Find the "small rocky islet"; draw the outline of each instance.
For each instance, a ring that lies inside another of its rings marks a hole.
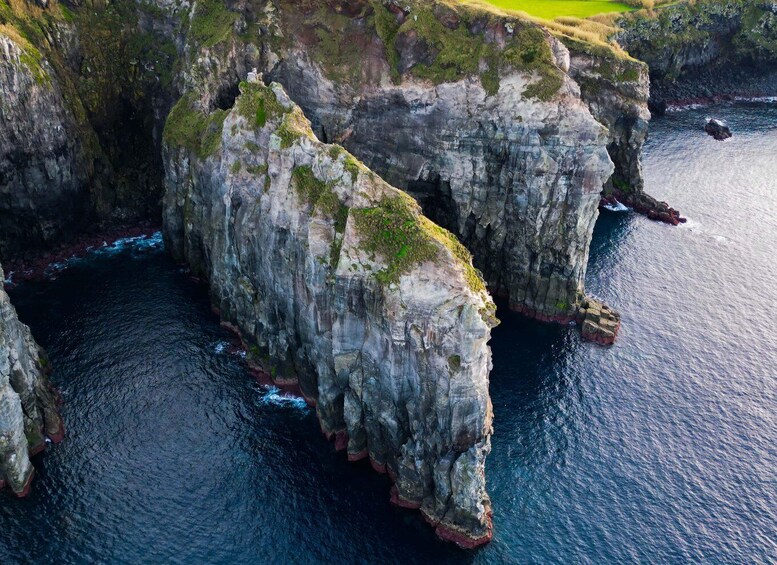
[[[107,2],[0,0],[0,259],[23,278],[43,271],[49,260],[94,247],[109,233],[128,233],[161,224],[169,252],[205,282],[223,322],[240,334],[253,367],[298,390],[316,411],[324,434],[352,460],[366,458],[394,481],[390,499],[400,507],[419,509],[441,538],[471,549],[489,541],[494,533],[485,471],[493,428],[488,386],[491,364],[490,331],[498,322],[492,295],[505,300],[509,308],[543,321],[579,324],[582,338],[605,346],[616,342],[621,315],[585,294],[584,282],[591,236],[600,205],[621,202],[652,219],[676,226],[684,221],[678,211],[644,193],[640,154],[648,134],[649,107],[660,109],[690,93],[706,74],[733,64],[765,69],[775,62],[774,6],[757,3],[709,0],[625,14],[604,38],[577,33],[574,26],[542,25],[510,13],[464,2],[365,0],[314,3],[297,0]],[[0,484],[21,496],[28,492],[34,471],[28,457],[65,435],[46,357],[16,315],[5,291],[0,294]]]

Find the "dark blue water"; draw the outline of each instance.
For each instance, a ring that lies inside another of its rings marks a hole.
[[[206,292],[181,273],[160,249],[128,250],[96,256],[75,265],[50,282],[23,285],[12,294],[21,315],[51,355],[65,400],[66,441],[35,459],[40,473],[30,497],[21,501],[0,494],[0,562],[329,563],[695,562],[724,563],[777,561],[777,140],[777,107],[741,104],[672,114],[656,122],[646,157],[647,190],[684,211],[690,224],[677,229],[630,215],[604,215],[597,226],[588,279],[589,290],[624,312],[623,330],[617,346],[608,349],[580,343],[574,329],[539,325],[502,311],[503,325],[495,331],[492,389],[496,430],[487,469],[497,531],[491,546],[468,553],[437,541],[417,515],[388,505],[388,481],[360,464],[350,464],[321,438],[314,414],[299,402],[257,384],[227,346],[231,337],[210,313]],[[705,114],[728,118],[736,137],[719,144],[700,131]]]

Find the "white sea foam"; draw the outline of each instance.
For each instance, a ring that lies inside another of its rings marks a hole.
[[[161,249],[164,244],[161,232],[156,232],[149,236],[143,235],[119,239],[109,245],[107,242],[104,242],[102,247],[94,252],[96,253],[111,255],[119,253],[126,250],[141,251]]]
[[[615,204],[606,204],[602,207],[612,212],[630,212],[632,209],[626,206],[619,201],[615,200]]]
[[[283,391],[277,387],[271,386],[260,386],[258,390],[261,395],[259,402],[262,405],[286,408],[290,408],[298,410],[307,411],[308,407],[306,401],[302,398]]]

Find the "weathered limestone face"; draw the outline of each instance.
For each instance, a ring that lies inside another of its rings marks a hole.
[[[592,117],[580,98],[575,84],[567,80],[558,98],[544,103],[521,96],[531,79],[516,73],[502,79],[498,94],[488,97],[478,80],[466,80],[434,87],[411,81],[366,92],[352,102],[328,96],[334,88],[320,88],[327,80],[307,64],[304,53],[295,53],[272,75],[291,88],[292,96],[311,114],[329,139],[337,140],[394,185],[405,189],[419,201],[428,216],[458,235],[471,252],[494,293],[508,297],[512,308],[545,318],[569,314],[583,288],[589,245],[603,184],[613,169],[605,147],[608,132]]]
[[[60,441],[65,433],[56,408],[56,396],[52,391],[44,370],[47,363],[44,353],[32,339],[29,328],[20,322],[6,292],[0,287],[0,487],[8,485],[17,495],[23,496],[27,493],[34,471],[28,455],[44,449],[46,435],[53,441]],[[0,268],[0,282],[5,278]]]
[[[197,101],[185,96],[168,121],[166,159],[165,237],[172,252],[209,281],[213,299],[225,319],[240,331],[252,355],[275,379],[296,379],[305,397],[316,407],[322,430],[355,460],[369,456],[375,468],[387,471],[395,481],[394,502],[421,509],[442,536],[472,547],[491,537],[490,503],[485,488],[485,458],[490,450],[492,411],[488,391],[490,329],[495,323],[495,308],[465,249],[448,233],[421,216],[414,201],[379,178],[340,147],[319,143],[302,113],[279,86],[243,82],[234,109],[205,116],[197,110]],[[192,146],[185,125],[204,120],[206,134],[200,147]]]

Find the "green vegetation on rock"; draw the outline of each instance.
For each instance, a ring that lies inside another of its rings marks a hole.
[[[294,169],[292,176],[294,187],[301,198],[316,210],[321,212],[333,220],[336,232],[340,233],[344,232],[349,210],[341,201],[333,189],[334,183],[321,181],[315,175],[310,166],[302,166]]]
[[[193,91],[183,96],[173,108],[168,116],[164,131],[164,140],[168,144],[187,148],[201,158],[206,158],[214,153],[220,145],[224,121],[228,112],[218,109],[208,114],[197,108],[196,103],[196,95]]]
[[[386,197],[375,207],[352,210],[354,221],[364,249],[383,258],[387,266],[376,273],[376,278],[383,284],[397,283],[401,275],[411,271],[418,264],[439,258],[440,244],[450,252],[456,263],[460,265],[469,288],[476,292],[486,292],[486,286],[479,271],[473,267],[471,254],[452,233],[439,226],[421,214],[417,203],[407,194],[397,191],[397,196]]]
[[[281,140],[281,148],[289,148],[299,139],[305,137],[311,139],[315,138],[309,121],[300,108],[295,106],[293,109],[285,114],[282,122],[276,133]]]
[[[294,169],[292,173],[292,182],[295,189],[300,198],[313,208],[314,212],[319,212],[334,222],[335,237],[330,252],[330,264],[334,270],[338,264],[343,241],[342,235],[345,230],[350,210],[339,198],[333,189],[334,183],[318,179],[310,166],[301,166]]]
[[[441,227],[425,217],[421,217],[420,221],[426,232],[433,238],[445,246],[458,261],[463,268],[465,278],[468,285],[474,292],[486,292],[486,286],[481,273],[472,264],[472,257],[470,253],[462,243],[457,239],[455,235]]]
[[[538,75],[538,81],[530,85],[525,92],[526,97],[548,100],[558,91],[562,83],[562,72],[554,65],[551,51],[544,33],[540,28],[529,23],[514,20],[512,36],[507,39],[506,45],[502,48],[492,41],[487,41],[483,27],[501,25],[493,14],[469,7],[464,3],[455,6],[447,6],[442,3],[428,7],[419,3],[412,7],[410,14],[400,26],[395,17],[384,7],[376,5],[374,21],[377,33],[385,45],[387,56],[395,82],[400,75],[397,39],[400,35],[420,38],[431,50],[434,60],[417,63],[409,71],[414,75],[438,84],[460,80],[468,76],[479,76],[483,87],[490,96],[499,91],[500,77],[512,69]]]
[[[249,122],[259,128],[263,128],[266,124],[268,120],[275,120],[285,114],[288,111],[279,103],[275,94],[271,89],[260,83],[251,83],[244,81],[239,86],[241,95],[238,97],[236,105],[239,114],[249,120]]]
[[[416,203],[408,196],[402,193],[396,196],[384,198],[377,207],[353,210],[355,225],[362,239],[363,246],[366,251],[380,255],[388,265],[376,274],[377,279],[385,285],[397,282],[402,274],[409,272],[415,265],[432,260],[437,256],[438,249],[434,244],[422,225]]]
[[[238,15],[228,10],[223,0],[197,0],[191,22],[191,32],[195,40],[205,47],[212,47],[230,38],[233,32],[235,22]]]

